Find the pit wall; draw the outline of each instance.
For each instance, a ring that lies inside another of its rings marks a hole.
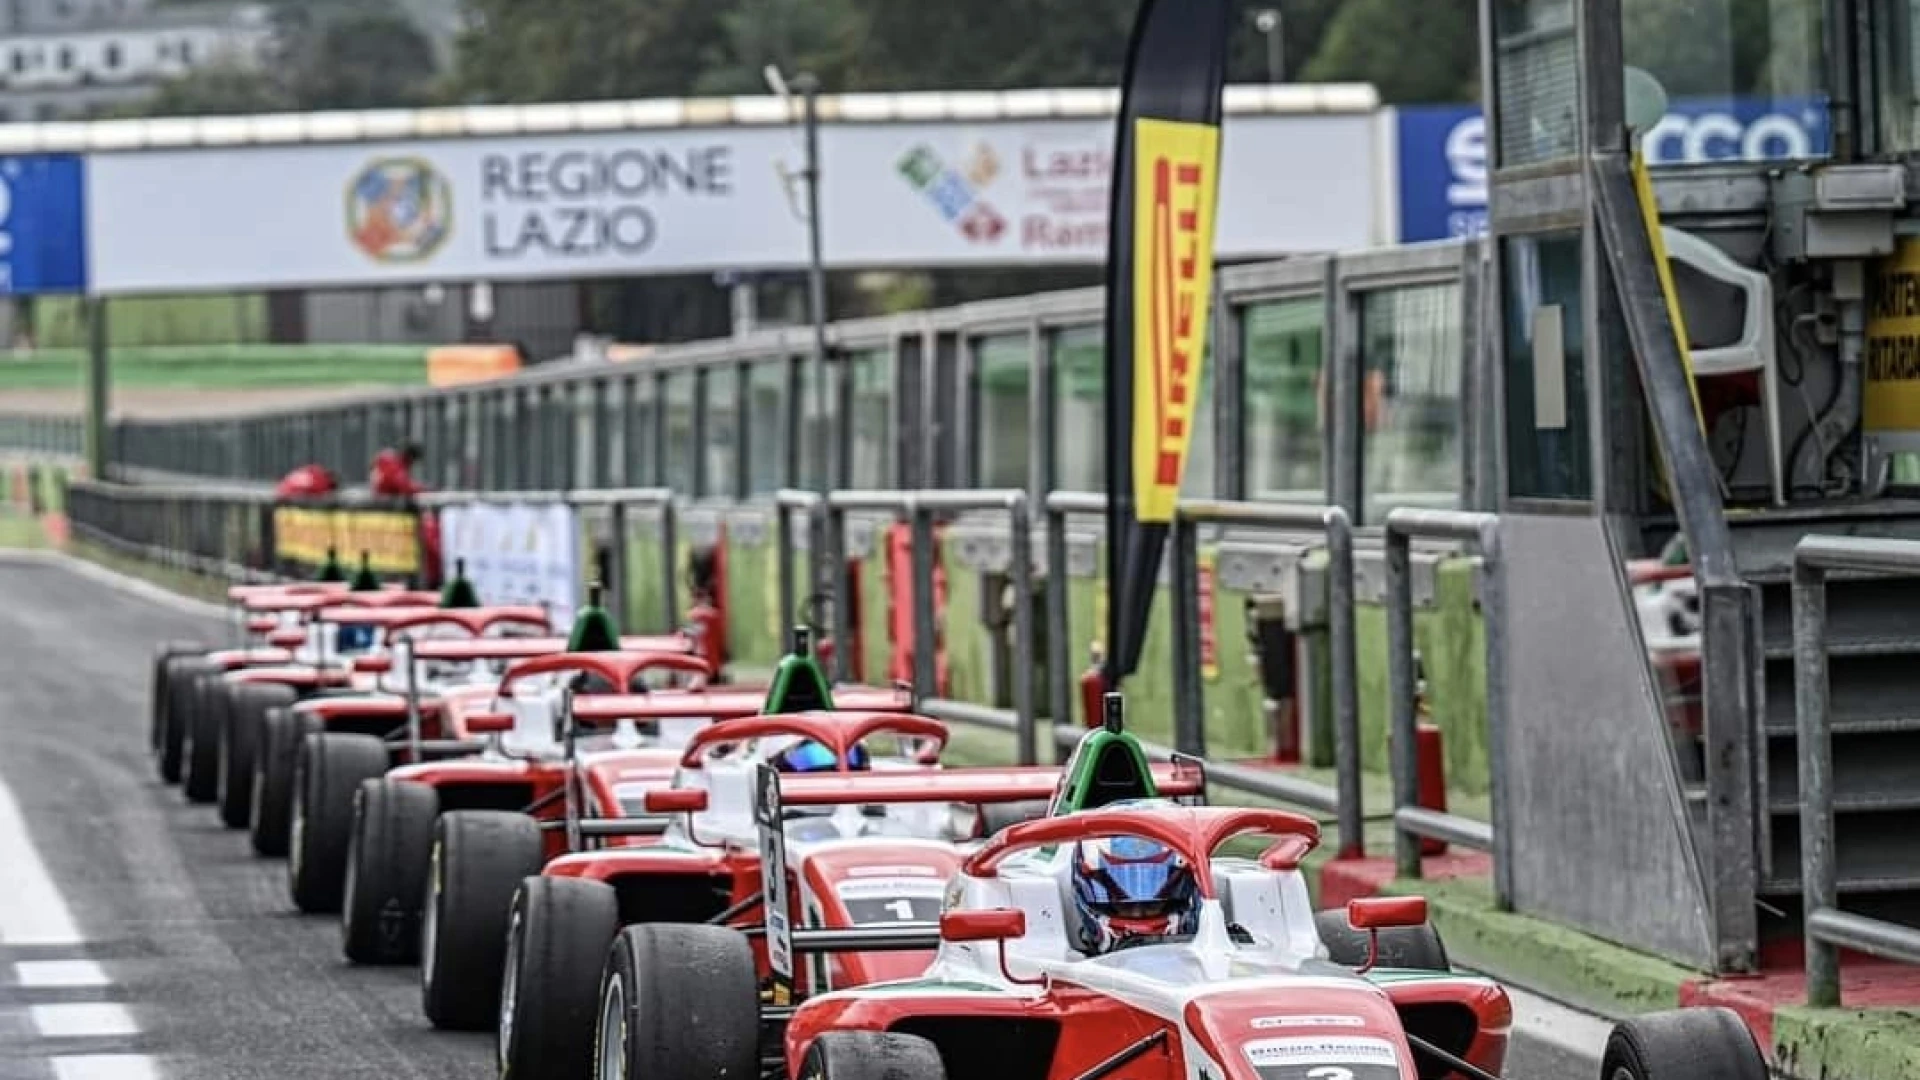
[[[1448,787],[1455,792],[1480,795],[1488,790],[1484,626],[1474,589],[1475,562],[1451,558],[1436,567],[1433,604],[1415,610],[1415,638],[1425,666],[1433,720],[1443,731]],[[777,555],[770,512],[735,508],[710,514],[728,521],[726,559],[730,661],[735,679],[770,672],[788,636],[779,622]],[[1215,670],[1205,679],[1207,753],[1221,759],[1264,759],[1272,754],[1258,675],[1248,643],[1246,593],[1220,588],[1213,603]],[[985,705],[1009,706],[1005,691],[995,698],[993,637],[983,618],[990,577],[995,598],[1005,577],[966,565],[950,542],[942,548],[948,600],[941,624],[952,675],[951,697]],[[1387,774],[1386,611],[1363,592],[1356,614],[1363,763],[1368,772]],[[1172,742],[1170,590],[1159,588],[1139,670],[1126,684],[1130,721],[1152,741]],[[889,676],[888,584],[877,542],[849,554],[862,558],[860,623],[867,682],[885,682]],[[661,629],[660,539],[637,518],[627,543],[629,617],[638,632]],[[1097,620],[1104,620],[1104,569],[1099,576],[1069,576],[1069,678],[1077,679],[1090,662]],[[1308,765],[1331,765],[1331,721],[1324,631],[1308,631],[1323,647],[1307,650],[1312,689]],[[683,514],[676,562],[681,605],[686,601],[685,569],[694,541],[711,539],[713,527],[697,513]],[[1043,648],[1016,661],[1035,666],[1037,707],[1044,715],[1049,705]],[[811,575],[805,550],[795,554],[795,576],[804,598]],[[1212,546],[1202,546],[1202,560],[1211,558]],[[1045,622],[1042,602],[1035,624]]]

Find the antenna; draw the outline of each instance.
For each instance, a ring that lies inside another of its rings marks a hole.
[[[1106,693],[1103,698],[1103,715],[1102,719],[1104,730],[1114,734],[1120,734],[1124,729],[1124,698],[1118,691]]]
[[[812,655],[811,631],[805,624],[794,626],[792,633],[792,646],[791,653],[797,656],[808,657]]]
[[[588,584],[588,602],[589,606],[597,608],[602,606],[603,584],[596,580]]]

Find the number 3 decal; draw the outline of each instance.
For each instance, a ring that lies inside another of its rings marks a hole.
[[[1307,1075],[1307,1080],[1353,1080],[1354,1074],[1349,1068],[1338,1066],[1324,1066],[1310,1070]]]

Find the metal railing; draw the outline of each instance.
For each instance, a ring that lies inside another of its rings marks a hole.
[[[912,602],[915,633],[913,677],[918,710],[937,719],[1007,730],[1009,723],[1015,739],[1018,764],[1039,764],[1039,735],[1037,728],[1032,664],[1018,658],[1032,655],[1034,642],[1032,526],[1026,492],[1018,490],[924,491],[834,491],[824,501],[827,564],[832,570],[836,600],[832,603],[836,676],[843,681],[850,677],[851,606],[840,599],[851,594],[847,568],[846,516],[849,512],[868,511],[892,513],[906,520],[912,530]],[[934,515],[1000,510],[1007,515],[1012,545],[1010,570],[1014,607],[1011,712],[937,697],[936,616],[934,609]]]
[[[1395,857],[1399,875],[1410,878],[1422,877],[1421,838],[1430,838],[1493,854],[1495,901],[1502,909],[1511,907],[1512,884],[1510,858],[1498,841],[1505,827],[1506,696],[1504,626],[1504,568],[1501,561],[1498,517],[1492,514],[1398,508],[1388,515],[1386,529],[1389,713],[1389,750],[1394,796]],[[1475,545],[1483,563],[1482,607],[1485,617],[1487,735],[1491,822],[1487,823],[1418,806],[1418,758],[1411,543],[1415,539],[1469,542]]]
[[[262,580],[273,576],[272,510],[275,502],[271,489],[250,485],[198,484],[186,487],[134,487],[87,480],[69,480],[65,501],[70,526],[75,537],[159,566],[230,581]]]
[[[1841,1006],[1839,948],[1849,948],[1888,959],[1920,965],[1920,929],[1842,911],[1838,906],[1838,860],[1835,846],[1832,741],[1828,663],[1827,581],[1832,572],[1856,572],[1909,577],[1920,577],[1920,541],[1808,535],[1795,547],[1791,587],[1792,633],[1794,656],[1802,885],[1808,1004],[1816,1008]]]
[[[1202,625],[1198,602],[1198,525],[1210,524],[1267,530],[1316,530],[1324,535],[1328,556],[1328,604],[1336,784],[1333,788],[1299,778],[1270,777],[1287,781],[1286,801],[1337,814],[1342,858],[1364,856],[1364,814],[1361,781],[1353,536],[1350,518],[1341,507],[1192,500],[1181,500],[1175,507],[1172,531],[1174,727],[1176,750],[1204,758],[1205,700],[1198,643]]]

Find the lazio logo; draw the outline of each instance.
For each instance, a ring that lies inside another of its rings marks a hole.
[[[346,198],[347,231],[354,245],[374,261],[391,264],[424,262],[437,252],[452,230],[452,197],[450,184],[427,161],[417,158],[394,158],[372,161],[349,185]]]

